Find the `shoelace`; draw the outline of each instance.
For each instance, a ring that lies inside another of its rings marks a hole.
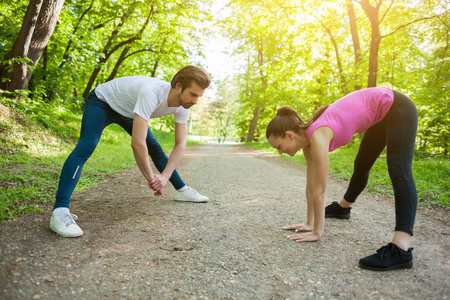
[[[397,246],[396,246],[392,243],[388,243],[388,245],[384,246],[377,250],[377,252],[381,252],[381,258],[389,256],[389,254],[392,256],[399,255],[403,261],[404,259],[405,261],[405,257],[403,253],[399,250]]]
[[[195,194],[199,194],[196,190],[190,187],[188,188]]]
[[[76,215],[72,214],[67,214],[62,218],[61,219],[64,224],[66,228],[67,227],[73,224],[76,224],[74,220],[76,220],[79,218]]]

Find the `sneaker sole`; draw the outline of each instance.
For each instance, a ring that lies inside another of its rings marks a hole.
[[[365,269],[376,271],[387,271],[401,269],[408,269],[413,267],[413,261],[410,261],[410,262],[403,264],[399,264],[386,268],[380,268],[367,266],[363,265],[360,261],[359,266]]]
[[[328,214],[330,215],[325,215],[325,218],[330,218],[345,219],[350,219],[350,214],[346,215],[340,214]]]
[[[82,236],[85,233],[70,235],[72,234],[63,234],[59,232],[58,232],[52,228],[51,229],[52,231],[61,236],[67,238],[74,238]]]
[[[185,202],[200,203],[205,203],[209,201],[207,200],[183,200],[175,199],[175,201],[180,202]]]

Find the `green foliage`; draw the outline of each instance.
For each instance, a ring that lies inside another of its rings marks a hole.
[[[245,137],[249,131],[251,120],[255,118],[255,108],[261,103],[261,110],[257,116],[257,127],[255,135],[261,136],[267,124],[280,106],[290,106],[296,109],[303,118],[309,118],[319,106],[331,103],[357,88],[365,88],[368,76],[370,45],[372,29],[368,18],[358,1],[353,1],[361,51],[362,61],[356,62],[346,1],[310,0],[295,2],[273,0],[265,1],[236,0],[229,3],[232,13],[224,24],[224,30],[237,46],[237,51],[248,58],[246,67],[236,77],[234,88],[240,92],[234,98],[238,113],[233,122],[240,137]],[[377,85],[388,86],[409,96],[417,105],[419,112],[418,148],[426,156],[449,156],[449,97],[450,51],[449,42],[450,14],[443,1],[412,2],[408,0],[403,0],[389,3],[380,3],[380,23],[381,41],[377,61]]]
[[[419,199],[419,205],[428,206],[435,206],[450,207],[450,182],[448,179],[450,176],[450,160],[441,158],[424,158],[417,155],[413,162],[413,172]],[[354,141],[348,145],[340,148],[329,154],[330,164],[329,173],[339,178],[350,180],[353,170],[353,164],[360,142]],[[387,168],[385,152],[383,152],[377,160],[371,170],[367,189],[372,192],[394,195]],[[250,147],[278,155],[277,151],[266,142],[258,143],[245,143]],[[303,155],[298,154],[293,157],[283,154],[282,157],[287,160],[306,165],[306,162]]]
[[[158,1],[144,0],[97,1],[76,0],[65,3],[52,36],[34,72],[29,88],[33,92],[37,90],[45,91],[34,98],[38,101],[70,101],[75,97],[81,96],[88,85],[89,79],[93,80],[92,88],[112,77],[137,75],[157,76],[168,81],[181,66],[188,64],[188,49],[186,45],[199,43],[196,23],[210,18],[206,8],[209,0],[202,0],[181,3],[175,0]],[[0,11],[0,18],[5,21],[0,26],[0,60],[6,55],[18,35],[29,1],[18,0],[3,2]]]

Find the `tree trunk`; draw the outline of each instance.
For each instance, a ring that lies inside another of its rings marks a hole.
[[[101,59],[100,62],[99,66],[96,67],[93,71],[90,78],[88,83],[83,93],[83,98],[86,98],[89,93],[91,90],[93,85],[96,78],[100,72],[101,71],[101,67],[100,65],[104,59]]]
[[[115,28],[103,50],[104,55],[102,59],[100,59],[99,64],[94,70],[83,94],[84,99],[86,97],[92,88],[94,82],[98,75],[101,70],[102,66],[109,58],[112,54],[123,46],[130,46],[135,41],[141,39],[144,31],[153,15],[154,11],[154,7],[152,6],[149,14],[146,20],[137,35],[125,41],[121,42],[112,48],[113,41],[117,38],[119,32],[136,7],[138,2],[134,2],[125,13],[122,17],[119,25]]]
[[[19,34],[10,51],[5,56],[2,60],[8,60],[14,58],[25,58],[28,56],[28,52],[31,41],[43,2],[43,0],[31,0],[26,11]],[[26,63],[14,63],[12,72],[6,68],[9,66],[1,64],[0,71],[1,78],[9,78],[10,82],[6,81],[0,83],[0,88],[4,90],[11,90],[10,87],[19,85],[15,82],[23,80],[26,76]]]
[[[346,86],[346,82],[343,69],[338,47],[337,43],[331,30],[331,29],[326,26],[321,22],[320,22],[323,27],[328,34],[330,38],[330,40],[334,48],[338,67],[339,72],[340,84],[341,90],[343,94],[347,94],[348,92]]]
[[[109,76],[106,80],[106,82],[111,80],[114,79],[123,61],[127,58],[126,54],[127,54],[131,47],[131,45],[127,45],[123,50],[113,69],[113,70]]]
[[[92,8],[95,0],[91,0],[91,2],[88,8],[85,9],[79,18],[77,23],[73,31],[72,30],[72,35],[73,35],[77,32],[81,25],[81,23],[84,18],[87,14]],[[69,39],[69,41],[67,45],[61,62],[58,68],[58,69],[62,69],[64,66],[67,60],[69,60],[69,54],[72,43],[73,42],[72,39]]]
[[[253,117],[251,121],[250,120],[249,128],[246,140],[246,142],[252,142],[254,141],[254,137],[256,130],[257,125],[261,111],[261,106],[260,102],[258,102],[256,107],[253,111]]]
[[[42,79],[45,83],[47,80],[47,71],[48,53],[48,47],[46,46],[43,53],[43,66],[42,70],[43,72]],[[48,94],[47,94],[43,96],[43,98],[45,102],[49,102]]]
[[[28,49],[26,43],[22,44],[24,51],[28,52],[25,57],[29,58],[31,61],[28,65],[35,68],[45,48],[46,47],[55,27],[57,20],[64,4],[64,0],[44,0],[42,4],[36,24],[31,39]],[[9,91],[13,91],[17,89],[26,89],[33,73],[32,71],[26,68],[26,66],[21,66],[22,73],[18,76],[13,76],[13,78],[8,89]],[[23,74],[23,70],[25,67],[25,74]]]
[[[362,86],[359,82],[359,71],[361,66],[362,60],[362,56],[359,39],[359,36],[357,28],[356,17],[352,0],[346,0],[347,4],[347,9],[349,17],[350,28],[351,32],[354,51],[355,59],[355,84],[354,89],[357,90],[361,89]]]
[[[153,65],[153,67],[151,73],[151,77],[155,77],[156,76],[156,72],[159,65],[159,61],[160,59],[161,58],[157,57]]]
[[[260,114],[263,110],[262,104],[260,100],[257,100],[256,105],[256,106],[253,111],[253,115],[252,119],[249,124],[249,130],[248,132],[246,141],[248,142],[252,142],[254,141],[254,137],[259,119]],[[267,80],[267,74],[264,74],[263,70],[264,62],[264,51],[263,53],[264,46],[262,38],[259,42],[258,57],[258,63],[260,76],[262,84],[262,91],[265,91],[268,85]]]
[[[153,66],[151,73],[151,77],[155,77],[156,75],[157,68],[158,68],[161,55],[165,47],[168,36],[164,37],[162,44],[154,63]]]
[[[368,17],[371,25],[371,40],[370,45],[369,66],[369,70],[368,83],[367,87],[375,87],[377,82],[378,58],[379,47],[381,40],[381,36],[379,28],[379,10],[382,4],[382,0],[379,1],[375,7],[371,6],[369,0],[361,0],[360,3],[364,11]]]
[[[65,65],[66,61],[70,59],[69,55],[71,46],[73,42],[72,39],[69,39],[68,43],[64,52],[62,60],[58,68],[60,71]],[[79,18],[77,23],[73,31],[72,30],[72,35],[73,35],[77,32],[81,25],[81,23],[83,19],[92,8],[95,0],[91,0],[91,2],[88,8],[84,10],[80,17]],[[48,103],[52,101],[55,95],[56,84],[47,89],[48,101]]]

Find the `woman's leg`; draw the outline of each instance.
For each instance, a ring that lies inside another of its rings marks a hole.
[[[347,190],[341,202],[350,204],[354,203],[360,194],[365,188],[368,181],[370,170],[378,157],[385,147],[386,145],[386,134],[385,123],[384,120],[366,130],[362,140],[356,157],[354,163],[354,170]]]
[[[387,162],[389,174],[392,182],[394,192],[396,220],[395,232],[393,242],[406,251],[409,249],[410,238],[413,234],[413,228],[415,219],[417,204],[417,192],[413,176],[412,168],[412,164],[415,146],[415,141],[418,123],[418,117],[417,110],[413,102],[406,96],[398,92],[394,92],[395,99],[394,103],[386,117],[387,141]]]
[[[366,186],[368,181],[370,170],[378,157],[385,147],[386,143],[386,132],[384,119],[365,131],[364,135],[354,162],[354,170],[347,190],[342,199],[338,202],[334,201],[325,208],[325,218],[332,218],[349,219],[351,207]]]
[[[394,189],[396,222],[394,237],[391,243],[378,249],[376,253],[360,260],[359,264],[364,268],[381,271],[411,268],[413,265],[412,248],[409,247],[412,234],[416,211],[417,201],[417,193],[412,172],[412,164],[418,120],[417,109],[411,100],[407,97],[394,91],[394,102],[385,119],[386,123],[387,149],[387,161],[389,174]]]
[[[164,171],[168,161],[168,157],[163,150],[161,146],[154,136],[149,127],[148,130],[146,141],[148,152],[154,164],[160,173]],[[169,180],[172,184],[176,190],[183,188],[186,185],[181,178],[175,169]],[[131,137],[132,133],[133,119],[124,117],[123,116],[118,124],[128,132]]]
[[[111,111],[112,111],[108,105],[96,97],[96,96],[93,90],[86,99],[85,109],[83,114],[79,140],[75,148],[66,160],[61,173],[54,208],[64,207],[69,208],[70,198],[78,182],[84,164],[94,151],[100,139],[103,129],[110,124],[109,115]]]

